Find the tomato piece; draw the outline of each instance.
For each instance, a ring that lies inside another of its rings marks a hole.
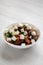
[[[31,39],[30,41],[27,37],[25,40],[27,46],[28,45],[31,43]]]
[[[17,41],[16,40],[15,45],[20,45],[21,43],[20,39],[19,41]]]
[[[22,41],[23,43],[23,40],[20,40],[20,35],[17,35],[15,36],[17,39],[15,43],[16,45],[20,45]]]
[[[25,38],[29,38],[29,36],[27,34]]]
[[[19,35],[15,35],[15,36],[19,42],[20,39],[20,36]]]

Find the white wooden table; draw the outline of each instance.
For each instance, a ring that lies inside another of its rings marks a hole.
[[[43,26],[43,0],[0,0],[0,65],[43,65],[43,28],[42,30]],[[40,43],[38,40],[38,43],[34,46],[28,49],[22,50],[18,50],[11,47],[5,44],[5,43],[2,38],[2,29],[6,26],[12,23],[16,23],[14,22],[27,22],[31,23],[35,25],[40,29],[41,33]]]

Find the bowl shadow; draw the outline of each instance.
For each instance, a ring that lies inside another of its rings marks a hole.
[[[22,49],[17,49],[10,46],[6,44],[5,44],[3,49],[2,52],[2,56],[4,60],[11,61],[15,60],[16,61],[24,58],[25,57],[26,59],[27,54],[29,58],[33,56],[31,54],[35,55],[34,54],[34,48],[35,46],[30,47],[32,48]]]

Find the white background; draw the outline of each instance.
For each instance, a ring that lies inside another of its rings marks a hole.
[[[0,0],[0,65],[43,65],[43,0]],[[18,48],[18,50],[11,47],[5,44],[5,43],[2,38],[2,34],[1,36],[2,32],[2,29],[6,26],[12,23],[15,22],[13,23],[18,22],[26,22],[34,24],[37,28],[38,27],[41,33],[40,38],[36,45],[28,49],[20,50]]]

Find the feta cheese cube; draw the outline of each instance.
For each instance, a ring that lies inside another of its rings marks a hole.
[[[24,35],[27,35],[27,31],[24,31]]]
[[[34,31],[33,30],[31,34],[33,35],[36,35],[36,32]]]
[[[24,29],[21,29],[21,32],[24,32]]]
[[[13,41],[16,41],[17,38],[14,36],[12,38]]]
[[[11,38],[7,38],[8,43],[10,40],[11,42]]]
[[[20,39],[24,39],[25,37],[22,33],[20,36]]]
[[[21,46],[25,46],[25,43],[22,43]]]

